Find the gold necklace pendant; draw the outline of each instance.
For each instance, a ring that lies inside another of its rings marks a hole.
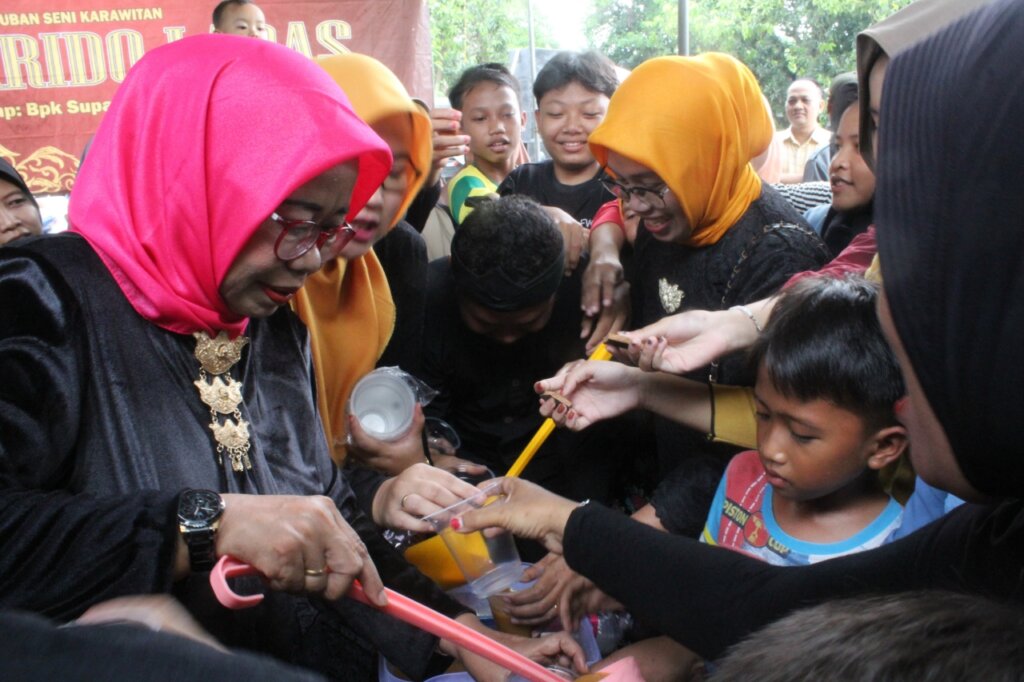
[[[226,373],[240,360],[241,352],[248,341],[243,335],[231,340],[222,330],[214,339],[204,332],[195,332],[196,345],[195,356],[200,363],[199,378],[194,382],[203,403],[209,407],[211,421],[209,427],[216,442],[217,463],[223,464],[223,454],[227,452],[233,472],[242,472],[253,469],[249,452],[251,446],[249,424],[242,417],[240,409],[243,400],[242,383]]]
[[[673,314],[680,308],[682,301],[685,297],[685,294],[677,284],[670,284],[666,278],[660,278],[658,282],[659,296],[661,304],[666,313]]]
[[[208,384],[201,378],[193,382],[199,391],[201,399],[205,404],[217,413],[226,415],[233,414],[237,409],[242,400],[241,388],[242,384],[234,380],[230,375],[226,375],[226,382],[224,376],[214,376]]]
[[[222,457],[223,452],[227,452],[231,463],[232,471],[241,472],[252,468],[251,460],[248,454],[250,447],[248,423],[239,417],[237,423],[231,419],[226,419],[222,425],[214,421],[209,425],[218,444],[218,456]]]
[[[226,332],[222,330],[213,339],[205,331],[199,331],[192,333],[197,342],[195,356],[205,371],[214,375],[219,375],[229,370],[240,358],[242,350],[249,340],[244,336],[240,335],[233,340],[229,338]]]

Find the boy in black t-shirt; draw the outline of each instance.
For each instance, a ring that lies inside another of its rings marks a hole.
[[[601,169],[588,147],[587,140],[590,133],[604,118],[610,98],[619,83],[614,67],[607,58],[595,52],[561,52],[554,56],[539,72],[534,84],[534,93],[537,104],[535,115],[536,124],[550,160],[522,165],[512,172],[499,186],[499,195],[521,194],[531,197],[544,206],[560,209],[568,215],[557,217],[562,222],[571,219],[586,229],[590,227],[592,218],[600,206],[613,198],[600,184]]]

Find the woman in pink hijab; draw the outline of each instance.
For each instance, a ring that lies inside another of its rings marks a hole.
[[[0,536],[20,578],[4,589],[4,604],[61,619],[74,617],[95,602],[121,595],[172,592],[224,643],[276,655],[340,679],[364,679],[375,672],[378,650],[413,678],[445,664],[435,639],[341,598],[355,577],[377,603],[384,583],[452,615],[463,611],[394,553],[355,504],[351,489],[330,459],[317,414],[306,330],[285,305],[321,263],[320,248],[342,242],[353,233],[348,223],[386,177],[392,163],[388,147],[352,111],[344,94],[315,63],[277,44],[209,34],[188,38],[149,52],[129,73],[100,126],[71,197],[69,234],[20,241],[0,254],[0,462],[2,487],[54,496],[46,511],[4,518]],[[234,614],[214,606],[206,572],[225,553],[252,564],[267,578],[271,592],[262,608]],[[85,498],[99,500],[86,514],[67,501]],[[564,640],[551,640],[544,645],[560,652]],[[441,642],[442,651],[458,656],[456,646]]]

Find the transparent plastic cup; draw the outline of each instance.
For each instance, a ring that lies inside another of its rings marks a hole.
[[[358,420],[362,428],[372,437],[386,441],[397,440],[406,434],[411,426],[417,397],[413,389],[406,380],[392,372],[376,370],[366,375],[355,386],[350,397],[350,411]]]
[[[514,594],[514,590],[510,588],[500,593],[488,597],[488,601],[496,628],[501,632],[526,637],[532,637],[532,627],[528,625],[517,624],[512,622],[512,617],[509,611],[509,606],[504,602],[504,597]]]
[[[460,533],[451,529],[450,520],[469,511],[493,504],[504,504],[504,498],[500,493],[500,483],[494,483],[482,489],[479,493],[424,518],[430,523],[441,537],[465,578],[474,595],[483,599],[502,592],[518,582],[522,574],[522,567],[512,534],[502,529],[494,528],[468,533]]]

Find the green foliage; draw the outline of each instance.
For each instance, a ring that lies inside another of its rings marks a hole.
[[[444,96],[463,70],[472,66],[487,62],[508,63],[511,49],[528,47],[529,42],[526,0],[511,2],[496,2],[492,0],[429,0],[432,41],[434,88],[437,95]],[[537,23],[535,27],[535,43],[538,48],[554,46],[549,29]]]
[[[783,106],[787,87],[794,79],[812,77],[826,88],[834,75],[855,69],[855,35],[876,21],[909,4],[913,0],[689,0],[690,49],[693,54],[717,50],[734,55],[748,65],[757,77],[775,112],[779,125],[785,125]],[[595,0],[595,10],[587,24],[593,46],[621,65],[631,69],[651,56],[676,53],[677,0]]]
[[[677,36],[676,0],[594,0],[594,12],[586,19],[586,31],[592,46],[602,52],[618,65],[631,69],[653,56],[676,53]]]

